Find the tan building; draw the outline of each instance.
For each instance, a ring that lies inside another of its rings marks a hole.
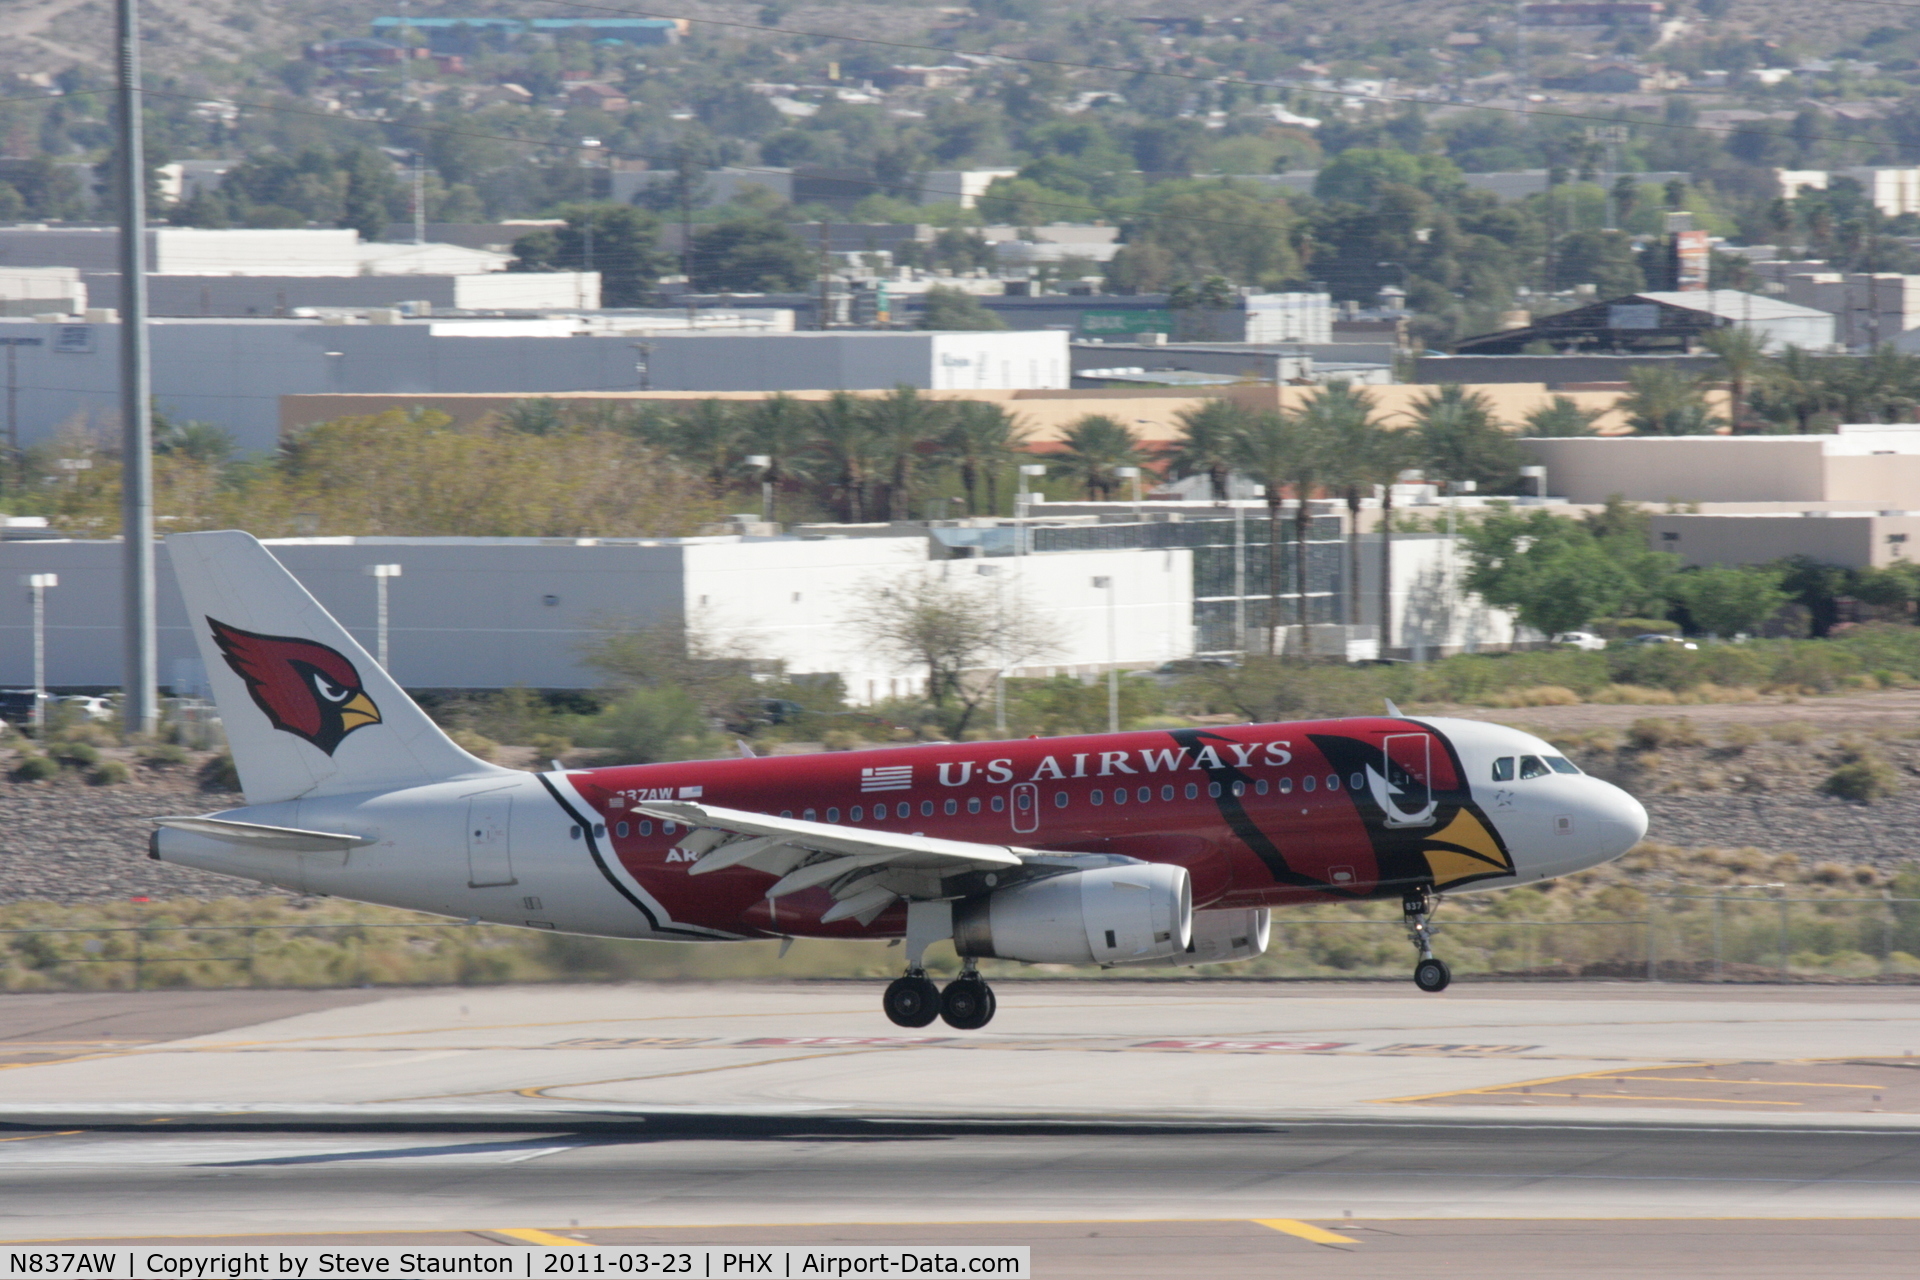
[[[1128,425],[1149,444],[1169,443],[1179,437],[1178,414],[1219,395],[1254,408],[1298,407],[1318,391],[1313,387],[1246,386],[1221,388],[1205,396],[1185,389],[923,391],[929,399],[980,399],[1003,404],[1031,428],[1031,441],[1043,445],[1060,440],[1068,426],[1086,414],[1106,414]],[[758,401],[767,392],[597,391],[518,395],[483,393],[415,394],[299,394],[280,397],[281,429],[286,431],[343,416],[375,414],[396,408],[423,407],[443,411],[459,423],[472,423],[501,412],[522,399],[545,398],[567,406],[655,404],[690,405],[703,400]],[[1584,408],[1604,411],[1596,426],[1603,431],[1624,430],[1624,417],[1616,408],[1621,391],[1550,392],[1544,383],[1506,383],[1469,386],[1465,390],[1485,394],[1500,421],[1518,425],[1528,412],[1563,394]],[[1414,401],[1439,389],[1431,385],[1403,384],[1367,388],[1388,425],[1406,425]],[[821,390],[788,393],[802,401],[822,401],[832,392]]]
[[[1767,564],[1797,554],[1825,564],[1851,568],[1882,567],[1912,559],[1920,548],[1920,511],[1852,511],[1812,510],[1801,512],[1717,514],[1662,514],[1653,516],[1651,538],[1654,549],[1678,554],[1686,566]]]
[[[1647,503],[1834,503],[1869,509],[1920,509],[1920,425],[1845,425],[1832,435],[1648,437],[1525,439],[1522,446],[1536,464],[1547,467],[1547,492],[1577,503],[1602,503],[1612,494]]]

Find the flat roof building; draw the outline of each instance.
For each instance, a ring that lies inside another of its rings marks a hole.
[[[1575,503],[1601,503],[1614,494],[1639,502],[1778,503],[1842,503],[1882,509],[1920,509],[1920,424],[1842,426],[1832,435],[1526,438],[1520,444],[1532,461],[1547,468],[1547,492]]]

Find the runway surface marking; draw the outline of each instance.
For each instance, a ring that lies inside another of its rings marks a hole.
[[[1250,1220],[1261,1226],[1319,1244],[1351,1244],[1359,1242],[1352,1237],[1341,1235],[1301,1221],[1290,1219],[1255,1219]]]
[[[29,1141],[52,1137],[71,1136],[86,1132],[83,1130],[74,1130],[31,1134],[12,1137],[0,1138],[0,1142],[12,1143]]]
[[[1742,1059],[1603,1069],[1517,1082],[1374,1100],[1377,1104],[1432,1104],[1523,1107],[1542,1097],[1596,1108],[1611,1103],[1654,1101],[1697,1109],[1755,1107],[1801,1108],[1826,1112],[1920,1114],[1920,1062],[1910,1057],[1876,1059],[1852,1056],[1843,1058],[1806,1058],[1773,1061]],[[1627,1092],[1627,1086],[1682,1086],[1676,1093]],[[1591,1081],[1597,1088],[1552,1090],[1551,1085],[1570,1086]],[[1686,1089],[1699,1084],[1709,1089]]]
[[[572,1098],[550,1092],[552,1090],[595,1086],[708,1074],[788,1063],[851,1056],[864,1056],[895,1051],[887,1048],[864,1048],[759,1060],[745,1063],[727,1064],[662,1073],[598,1080],[525,1087],[511,1090],[517,1096],[555,1100],[598,1102],[598,1099]],[[506,1089],[476,1091],[481,1093],[506,1092]],[[437,1095],[442,1096],[473,1096],[469,1095]]]
[[[591,1247],[588,1242],[533,1228],[490,1228],[490,1233],[531,1244],[547,1246],[580,1247]]]

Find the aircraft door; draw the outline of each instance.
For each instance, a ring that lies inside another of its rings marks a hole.
[[[1011,814],[1013,831],[1020,833],[1032,833],[1038,830],[1039,794],[1037,786],[1031,783],[1015,784],[1011,792],[1012,809]]]
[[[504,886],[516,883],[511,860],[511,792],[496,791],[468,797],[466,837],[470,887]]]
[[[1385,826],[1406,827],[1429,825],[1434,821],[1437,805],[1432,796],[1432,737],[1425,733],[1386,734],[1382,742],[1383,759],[1375,796],[1385,814]]]

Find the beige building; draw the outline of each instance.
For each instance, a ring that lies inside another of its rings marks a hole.
[[[1823,564],[1852,568],[1883,567],[1911,559],[1920,548],[1920,511],[1857,511],[1811,510],[1802,512],[1711,514],[1662,514],[1653,516],[1651,539],[1654,549],[1676,553],[1686,566],[1766,564],[1799,554]]]
[[[1845,425],[1832,435],[1647,437],[1528,439],[1521,442],[1534,463],[1547,468],[1547,492],[1575,503],[1602,503],[1612,494],[1647,503],[1738,503],[1837,504],[1865,509],[1920,509],[1920,425]]]

